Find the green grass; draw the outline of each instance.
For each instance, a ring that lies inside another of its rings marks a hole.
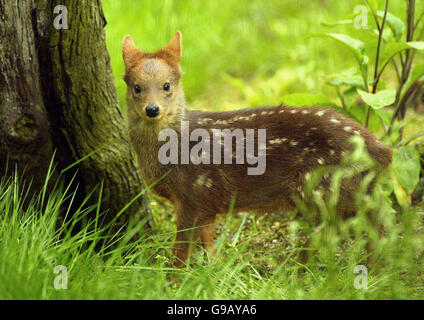
[[[51,194],[33,199],[24,211],[25,186],[16,178],[0,182],[0,299],[390,299],[422,299],[424,291],[424,266],[422,262],[424,251],[424,213],[421,207],[403,208],[395,207],[381,194],[360,197],[361,209],[356,217],[334,224],[331,209],[317,229],[308,224],[308,216],[316,207],[304,207],[296,218],[281,212],[258,216],[249,214],[229,215],[219,218],[216,238],[218,253],[215,261],[209,263],[200,247],[196,251],[187,270],[175,270],[170,267],[171,247],[176,232],[172,208],[154,197],[151,202],[155,224],[154,233],[134,242],[129,241],[133,229],[125,237],[114,235],[103,241],[104,230],[97,227],[102,214],[97,206],[83,206],[79,210],[69,209],[75,191],[59,185]],[[106,28],[107,43],[121,106],[125,110],[125,85],[122,80],[123,68],[121,42],[124,34],[132,34],[140,48],[152,51],[164,46],[177,29],[183,32],[183,81],[190,108],[222,110],[257,104],[278,103],[283,95],[291,93],[317,93],[337,101],[335,91],[324,83],[327,75],[356,67],[351,54],[336,43],[308,37],[313,32],[333,30],[320,25],[321,20],[333,21],[343,19],[352,14],[354,6],[362,1],[285,1],[234,0],[198,1],[122,1],[102,0],[108,24]],[[376,268],[369,270],[368,290],[354,289],[354,267],[366,263],[366,238],[376,237],[376,230],[366,221],[365,212],[369,207],[374,209],[385,227],[385,237],[377,243],[382,255]],[[54,268],[60,264],[68,268],[68,290],[56,290]],[[312,243],[310,259],[306,265],[299,264],[298,254],[306,235],[311,236]],[[392,11],[402,14],[400,1],[392,1]],[[169,278],[178,272],[180,281],[178,285],[170,285]],[[367,40],[350,27],[345,26],[341,30]],[[251,86],[253,95],[246,94],[242,86]],[[417,128],[424,122],[414,118]],[[375,45],[368,40],[367,47],[371,48]],[[63,223],[63,215],[71,217]]]
[[[281,213],[258,216],[244,214],[223,216],[218,220],[217,245],[218,253],[214,261],[209,263],[201,247],[195,251],[189,267],[179,271],[170,267],[170,248],[175,234],[170,207],[152,200],[156,226],[153,235],[147,235],[135,242],[128,241],[140,226],[123,236],[112,235],[103,241],[104,230],[97,228],[101,213],[96,206],[84,206],[75,212],[68,212],[74,192],[59,186],[43,203],[41,195],[29,202],[28,208],[24,210],[25,188],[16,178],[0,182],[0,257],[0,299],[376,299],[421,299],[424,291],[424,268],[421,262],[424,253],[423,222],[424,213],[416,209],[391,210],[384,195],[378,192],[372,196],[361,195],[361,209],[355,217],[334,224],[331,212],[324,210],[322,223],[315,229],[308,226],[307,222],[314,207],[303,208],[296,221]],[[367,291],[354,289],[354,266],[366,264],[366,238],[375,236],[375,229],[369,225],[365,216],[366,208],[374,208],[385,228],[385,237],[377,243],[382,253],[376,268],[369,270]],[[58,264],[68,269],[68,290],[55,290],[55,268]],[[308,262],[305,266],[299,262],[298,254],[306,234],[311,236],[312,245]],[[169,279],[176,273],[180,279],[178,285],[171,285]],[[62,222],[64,213],[72,217]],[[82,221],[82,227],[76,228]]]

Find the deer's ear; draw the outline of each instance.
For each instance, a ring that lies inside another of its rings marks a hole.
[[[123,58],[126,65],[127,65],[133,56],[138,52],[140,52],[141,51],[137,48],[133,39],[130,35],[126,35],[123,40],[123,50],[122,48]]]
[[[164,49],[166,51],[167,51],[173,55],[177,60],[178,61],[180,61],[182,54],[182,35],[180,31],[177,31],[175,35]]]

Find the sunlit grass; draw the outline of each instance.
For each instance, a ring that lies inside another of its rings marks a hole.
[[[357,197],[359,210],[355,216],[344,221],[334,216],[332,195],[325,201],[315,194],[311,203],[299,206],[300,211],[296,218],[290,213],[278,212],[261,216],[228,214],[219,218],[216,239],[217,256],[209,261],[201,246],[197,247],[186,269],[172,269],[172,242],[175,237],[175,229],[169,206],[152,202],[155,218],[154,232],[131,242],[131,236],[139,231],[140,225],[131,229],[124,235],[112,234],[106,237],[110,226],[99,226],[102,214],[99,209],[100,201],[90,201],[95,205],[89,205],[88,196],[82,206],[71,212],[74,190],[59,185],[43,202],[42,194],[24,203],[26,188],[16,175],[14,179],[0,182],[0,244],[0,299],[343,299],[422,298],[424,284],[422,258],[424,253],[423,226],[424,213],[415,208],[399,208],[395,209],[380,187],[372,194],[359,193]],[[357,265],[368,265],[368,290],[357,290],[354,285],[356,275],[354,271]],[[371,267],[367,263],[367,243],[370,238],[376,239],[380,254],[377,264]],[[60,275],[53,272],[58,264],[68,269],[68,290],[54,288],[55,278]],[[378,241],[377,231],[368,221],[365,213],[372,210],[385,230],[384,237]],[[311,237],[310,255],[306,264],[298,258],[306,237]],[[356,152],[352,156],[357,168],[359,163],[368,168],[362,152]],[[322,218],[317,226],[311,219],[318,209]],[[318,181],[323,173],[318,173],[310,181]],[[173,284],[170,277],[176,274],[179,280]],[[365,191],[370,180],[366,178],[363,187]],[[348,171],[342,170],[340,178]]]

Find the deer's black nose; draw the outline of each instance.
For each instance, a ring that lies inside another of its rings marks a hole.
[[[146,108],[146,115],[151,118],[157,117],[159,114],[159,106],[152,104],[148,104]]]

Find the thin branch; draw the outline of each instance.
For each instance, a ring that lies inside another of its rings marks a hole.
[[[424,139],[422,139],[417,142],[413,144],[414,149],[415,148],[424,143]]]
[[[414,28],[415,4],[415,0],[409,0],[407,8],[408,18],[407,42],[413,41],[414,37]],[[411,71],[414,54],[412,49],[408,49],[406,52],[405,69],[404,67],[402,78],[404,84],[407,80]],[[405,116],[406,110],[406,99],[403,104],[401,100],[399,105],[400,109],[400,114],[402,120]],[[405,96],[404,98],[410,98]]]
[[[406,93],[402,99],[401,94],[406,82],[409,77],[412,66],[412,62],[414,56],[412,48],[405,51],[405,57],[402,53],[400,56],[402,65],[402,70],[400,82],[396,97],[396,100],[394,104],[396,108],[391,120],[389,128],[388,133],[390,133],[395,120],[400,116],[400,119],[403,120],[405,116],[406,112],[406,103],[416,88],[416,84],[412,85]],[[408,0],[407,7],[407,27],[406,42],[413,41],[414,37],[414,32],[415,4],[415,0]],[[402,138],[403,131],[401,128],[400,133],[400,138]]]
[[[417,20],[414,26],[414,31],[416,30],[419,24],[423,18],[424,14],[424,11],[423,11]]]
[[[402,70],[405,68],[405,58],[403,54],[403,52],[402,52],[399,54],[401,62]]]
[[[392,58],[387,61],[386,62],[380,70],[374,81],[374,84],[378,84],[379,81],[384,71],[388,64],[392,61],[394,61],[395,65],[395,68],[398,75],[399,80],[400,78],[399,70],[397,68],[396,62],[394,60],[394,55]],[[375,90],[373,86],[373,91],[376,90],[376,86],[375,85]],[[375,93],[374,91],[373,93]]]
[[[369,123],[371,108],[369,105],[368,107],[366,116],[365,127],[368,128],[369,124]]]
[[[343,93],[342,93],[340,88],[338,86],[337,91],[337,93],[341,101],[343,108],[343,109],[347,110],[347,105],[345,100],[344,97]]]
[[[387,128],[384,122],[384,120],[380,115],[379,117],[383,128],[385,135],[387,132]]]
[[[383,18],[381,26],[379,29],[379,34],[377,50],[375,66],[374,73],[374,80],[373,84],[372,93],[375,94],[377,89],[377,87],[381,74],[381,72],[379,76],[378,69],[381,50],[381,46],[383,37],[384,26],[385,26],[388,10],[389,4],[389,0],[386,0],[385,5],[385,9]],[[369,105],[367,112],[366,118],[365,127],[368,128],[371,109]],[[386,64],[382,69],[383,71],[387,64],[386,62]]]
[[[398,81],[398,83],[400,83],[401,77],[401,76],[400,72],[399,67],[395,59],[392,59],[392,61],[394,68],[395,69]]]
[[[398,104],[398,106],[392,117],[390,126],[389,131],[390,134],[391,127],[395,120],[398,116],[403,106],[405,106],[410,97],[412,96],[415,91],[420,89],[423,85],[424,84],[422,81],[421,83],[417,81],[417,82],[414,83],[405,94]]]
[[[378,43],[376,59],[375,65],[374,76],[374,80],[372,93],[376,93],[376,91],[378,83],[379,78],[378,73],[379,58],[380,58],[382,40],[383,36],[383,32],[386,21],[388,11],[389,1],[390,0],[386,0],[385,8],[381,29],[379,32],[379,36]]]
[[[424,130],[421,130],[405,138],[396,145],[396,146],[400,146],[407,145],[413,141],[424,136]]]
[[[363,0],[365,3],[369,8],[375,21],[378,31],[380,32],[381,28],[380,24],[379,23],[378,18],[376,14],[370,5],[368,1],[369,0]]]
[[[417,37],[416,38],[417,42],[418,41],[423,37],[424,33],[424,25],[421,29],[421,31]]]

